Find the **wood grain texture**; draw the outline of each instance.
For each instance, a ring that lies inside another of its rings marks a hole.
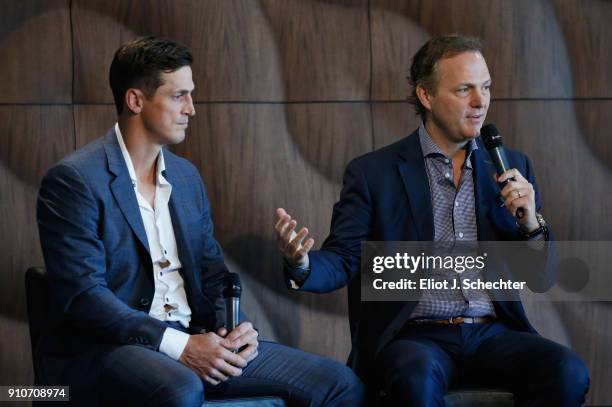
[[[17,2],[7,1],[2,2],[0,17],[0,54],[4,56],[0,69],[0,103],[71,103],[72,66],[69,0],[30,0]]]
[[[80,148],[86,144],[96,139],[105,135],[107,131],[113,127],[117,120],[117,114],[114,105],[73,105],[74,112],[75,132],[76,148]]]
[[[574,110],[579,126],[580,133],[583,137],[583,139],[588,145],[592,153],[601,164],[605,165],[612,171],[612,145],[610,142],[610,127],[612,123],[611,117],[612,107],[612,100],[584,100],[574,104]]]
[[[274,1],[235,0],[213,1],[163,1],[145,0],[137,2],[89,0],[74,0],[73,5],[75,57],[75,102],[111,103],[112,96],[107,86],[108,70],[115,50],[124,42],[145,34],[153,34],[172,38],[188,46],[194,53],[193,71],[197,89],[194,95],[196,101],[227,101],[338,100],[367,98],[369,73],[369,44],[366,0],[346,2],[337,1],[325,2],[304,0]]]
[[[383,103],[379,102],[373,104],[373,113],[372,117],[373,123],[374,145],[377,149],[399,140],[411,134],[420,125],[421,121],[419,117],[415,114],[413,106],[407,102],[399,103]]]
[[[587,365],[591,379],[591,385],[585,405],[612,405],[612,377],[609,373],[612,357],[610,353],[610,326],[612,326],[612,304],[608,302],[585,302],[579,303],[575,302],[554,304],[564,317],[565,325],[572,341],[572,348],[580,355]]]
[[[0,385],[4,386],[13,385],[33,385],[34,377],[32,366],[29,332],[27,321],[7,318],[0,314],[0,367]],[[15,406],[24,405],[24,402],[16,402],[12,404],[3,401],[2,406]]]
[[[282,78],[285,94],[283,99],[291,101],[329,100],[364,100],[368,98],[370,69],[370,54],[367,0],[333,0],[329,1],[293,0],[288,1],[262,0],[262,7],[268,18],[270,27],[274,33],[279,59],[282,69]]]
[[[612,26],[609,22],[612,18],[612,2],[599,0],[551,0],[550,2],[555,12],[563,33],[573,75],[574,93],[575,97],[588,98],[601,97],[612,98],[612,83],[609,78],[612,71]]]
[[[552,98],[571,97],[573,92],[572,81],[586,79],[573,76],[563,34],[553,8],[544,0],[531,1],[521,0],[511,2],[500,0],[443,0],[434,2],[421,0],[372,0],[373,100],[404,100],[410,91],[406,78],[409,73],[412,55],[431,37],[445,34],[458,33],[481,37],[485,43],[485,54],[493,80],[493,96],[497,98]]]
[[[28,384],[32,378],[30,358],[30,346],[26,322],[25,279],[25,271],[29,266],[43,265],[36,220],[36,201],[38,185],[47,168],[74,149],[74,134],[70,107],[30,106],[0,106],[0,157],[0,237],[0,256],[3,260],[0,269],[0,319],[7,321],[5,327],[0,330],[0,384]],[[9,326],[15,329],[10,335],[7,330]]]

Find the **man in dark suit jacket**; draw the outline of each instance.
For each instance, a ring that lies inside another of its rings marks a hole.
[[[278,395],[297,406],[340,405],[360,405],[362,396],[361,383],[348,367],[333,361],[270,342],[258,342],[258,334],[250,322],[244,322],[228,333],[224,326],[225,316],[222,294],[224,277],[228,274],[221,248],[214,238],[208,198],[196,167],[164,148],[183,141],[189,119],[195,114],[192,95],[191,53],[184,47],[168,40],[148,36],[122,46],[116,53],[110,70],[110,81],[119,116],[117,124],[106,135],[75,152],[51,168],[42,181],[38,203],[40,237],[49,278],[51,304],[48,330],[44,333],[37,348],[41,384],[70,385],[70,398],[75,404],[110,403],[137,405],[200,406],[205,396]]]
[[[514,151],[507,151],[511,169],[497,178],[495,168],[478,137],[489,106],[491,80],[478,39],[459,36],[448,36],[429,40],[414,57],[410,73],[414,91],[412,100],[424,123],[412,135],[398,142],[353,160],[346,168],[340,200],[334,206],[330,234],[320,250],[309,252],[314,243],[305,227],[296,233],[297,222],[282,208],[278,208],[277,240],[286,260],[285,273],[288,285],[293,289],[326,293],[348,284],[352,347],[349,363],[365,381],[370,394],[380,395],[384,405],[443,405],[445,391],[454,384],[503,387],[513,390],[517,404],[542,405],[578,405],[583,402],[589,383],[588,373],[582,361],[570,350],[538,335],[528,321],[517,292],[501,298],[497,292],[481,290],[420,291],[419,301],[399,302],[360,302],[361,242],[366,241],[434,241],[438,242],[487,241],[524,241],[519,258],[530,263],[532,274],[525,276],[525,281],[532,290],[543,291],[553,284],[553,261],[550,231],[539,212],[541,207],[532,166],[524,155]],[[493,276],[508,275],[503,263],[498,264]],[[516,215],[518,207],[524,213],[522,217]]]

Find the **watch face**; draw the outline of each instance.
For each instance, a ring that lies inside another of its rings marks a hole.
[[[536,212],[536,216],[537,222],[541,225],[539,226],[546,227],[547,225],[547,224],[544,218],[541,214]]]

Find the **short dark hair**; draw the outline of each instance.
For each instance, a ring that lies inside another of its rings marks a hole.
[[[147,98],[151,97],[162,83],[160,74],[174,72],[180,68],[191,65],[193,61],[192,55],[186,47],[170,40],[153,36],[145,36],[124,44],[116,51],[109,71],[109,80],[118,114],[122,114],[125,94],[129,88],[138,88],[142,90]]]
[[[419,49],[413,57],[410,72],[409,81],[413,88],[409,99],[410,103],[414,105],[416,112],[422,119],[425,119],[426,109],[417,97],[416,90],[417,86],[422,86],[430,92],[434,92],[437,85],[437,64],[439,60],[451,57],[464,52],[474,52],[483,53],[483,45],[480,39],[473,37],[458,35],[450,35],[432,38]]]

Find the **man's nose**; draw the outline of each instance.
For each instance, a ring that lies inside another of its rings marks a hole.
[[[192,95],[187,95],[187,101],[184,107],[183,112],[183,113],[188,115],[191,116],[195,116],[195,108],[193,104],[193,100],[191,96]]]
[[[481,90],[475,89],[472,94],[471,102],[471,106],[474,107],[482,107],[486,105],[487,101],[487,95],[484,94]]]

